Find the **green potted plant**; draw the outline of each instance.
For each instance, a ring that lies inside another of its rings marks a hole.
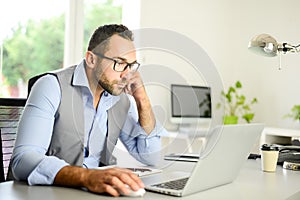
[[[292,118],[294,120],[300,122],[300,105],[298,104],[299,105],[295,105],[291,108],[290,113],[286,114],[284,117]]]
[[[246,121],[248,123],[249,123],[253,120],[254,116],[254,112],[252,112],[251,107],[253,104],[257,103],[257,99],[253,98],[250,102],[247,102],[246,99],[245,95],[239,93],[242,88],[242,85],[240,81],[236,81],[236,83],[228,88],[227,92],[223,91],[222,92],[221,94],[223,103],[218,103],[216,108],[220,108],[223,104],[225,113],[224,118],[224,124],[237,124],[240,117]]]

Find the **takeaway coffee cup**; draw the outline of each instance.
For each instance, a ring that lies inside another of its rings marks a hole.
[[[261,166],[263,171],[268,172],[274,172],[276,171],[277,161],[278,161],[279,149],[278,147],[273,145],[263,144],[261,147]]]

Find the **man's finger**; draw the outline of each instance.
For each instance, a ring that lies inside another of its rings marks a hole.
[[[118,190],[114,187],[110,185],[105,185],[105,192],[111,194],[111,195],[116,197],[119,196],[120,196],[120,194]]]

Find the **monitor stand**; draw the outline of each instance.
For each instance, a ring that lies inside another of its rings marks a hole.
[[[206,137],[208,133],[209,127],[204,125],[200,126],[196,124],[180,124],[178,129],[178,133],[181,134],[185,134],[190,137]]]
[[[185,140],[187,149],[187,152],[184,153],[195,153],[199,154],[205,146],[206,144],[206,138],[208,134],[209,128],[208,126],[197,126],[197,124],[180,124],[178,129],[178,133],[177,138],[179,141],[181,139]]]

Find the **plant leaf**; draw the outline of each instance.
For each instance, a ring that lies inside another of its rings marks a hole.
[[[237,81],[235,85],[237,89],[238,88],[242,88],[242,85],[240,81]]]
[[[242,118],[246,120],[247,123],[249,123],[253,120],[254,116],[254,113],[247,113],[243,115]]]

